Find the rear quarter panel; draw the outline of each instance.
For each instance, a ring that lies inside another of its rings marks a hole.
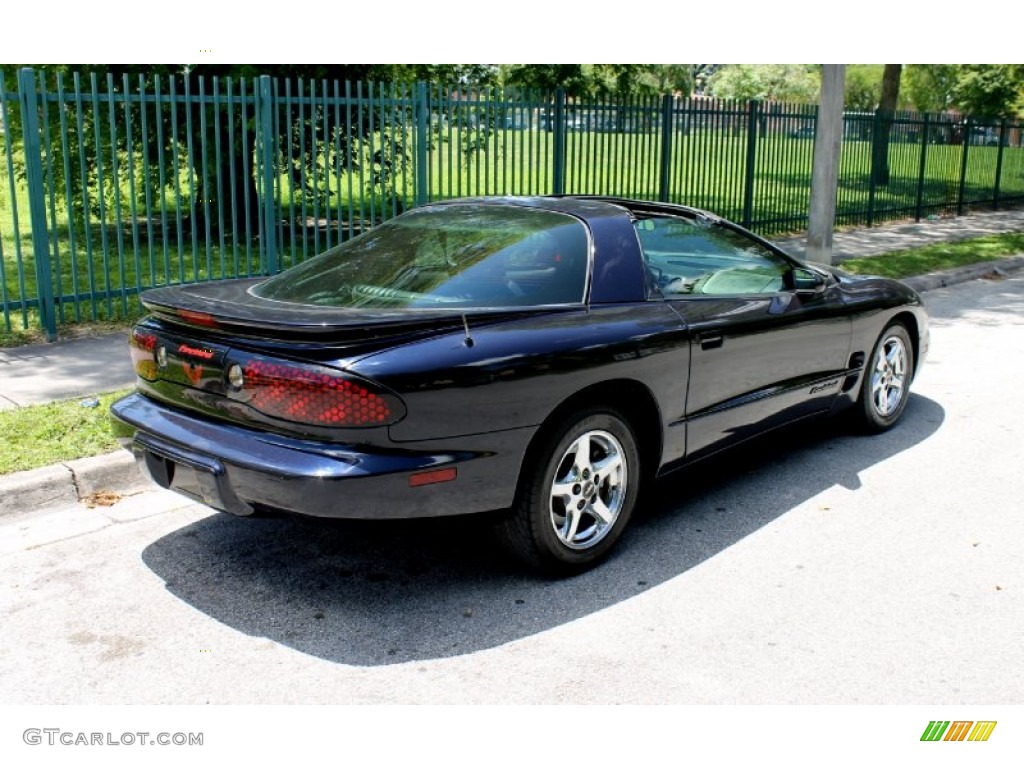
[[[541,425],[560,404],[589,385],[623,378],[641,383],[652,393],[666,424],[682,417],[685,404],[689,353],[686,329],[677,315],[662,302],[602,306],[557,312],[470,330],[471,345],[464,333],[452,333],[386,350],[359,360],[349,369],[379,382],[400,395],[409,409],[406,418],[390,428],[391,440],[401,443],[480,434]]]

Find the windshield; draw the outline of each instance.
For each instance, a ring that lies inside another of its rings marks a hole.
[[[418,208],[389,221],[310,260],[269,279],[251,289],[255,295],[266,299],[321,306],[360,308],[516,307],[583,302],[586,281],[589,241],[583,223],[568,215],[520,206],[487,204],[454,204]]]

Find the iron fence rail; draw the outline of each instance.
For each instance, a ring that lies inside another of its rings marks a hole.
[[[419,84],[384,84],[250,78],[53,76],[23,68],[14,82],[0,82],[0,290],[3,331],[38,323],[52,339],[64,323],[129,317],[138,312],[137,294],[154,286],[273,273],[305,260],[410,207],[441,199],[468,196],[564,194],[617,195],[682,203],[708,209],[767,235],[806,228],[817,108],[809,105],[657,97],[580,101],[555,93]],[[1024,203],[1024,152],[1020,122],[902,113],[846,113],[837,204],[838,224],[862,224]]]

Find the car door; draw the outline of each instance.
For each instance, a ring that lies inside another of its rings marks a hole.
[[[695,458],[784,423],[828,409],[842,386],[850,349],[850,320],[844,316],[834,279],[795,262],[744,231],[710,217],[647,215],[637,218],[636,226],[653,287],[689,326],[691,347],[688,394],[685,409],[687,424],[687,457]]]

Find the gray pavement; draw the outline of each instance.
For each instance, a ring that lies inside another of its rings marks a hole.
[[[0,349],[0,410],[56,400],[108,392],[133,386],[135,378],[127,350],[127,333],[120,332],[93,337],[67,339],[52,343]],[[66,463],[28,473],[0,476],[0,516],[48,509],[71,498],[85,498],[97,489],[124,493],[136,491],[143,481],[123,450],[105,458]],[[1024,231],[1024,209],[978,213],[954,219],[893,224],[837,232],[834,237],[835,261],[937,242],[957,240],[1008,231]],[[1024,267],[1024,255],[905,280],[918,291],[927,291],[979,278],[1010,274]],[[796,255],[803,255],[804,237],[777,240],[782,247]]]
[[[134,386],[135,376],[128,354],[126,331],[100,336],[62,340],[52,343],[0,349],[0,410],[10,408],[108,392]]]
[[[962,217],[906,222],[887,223],[875,227],[849,228],[835,233],[833,242],[834,258],[836,262],[853,258],[878,255],[892,251],[918,247],[941,242],[955,241],[1008,232],[1024,232],[1024,209],[974,213]],[[792,254],[802,258],[805,252],[806,236],[779,238],[774,241]]]

